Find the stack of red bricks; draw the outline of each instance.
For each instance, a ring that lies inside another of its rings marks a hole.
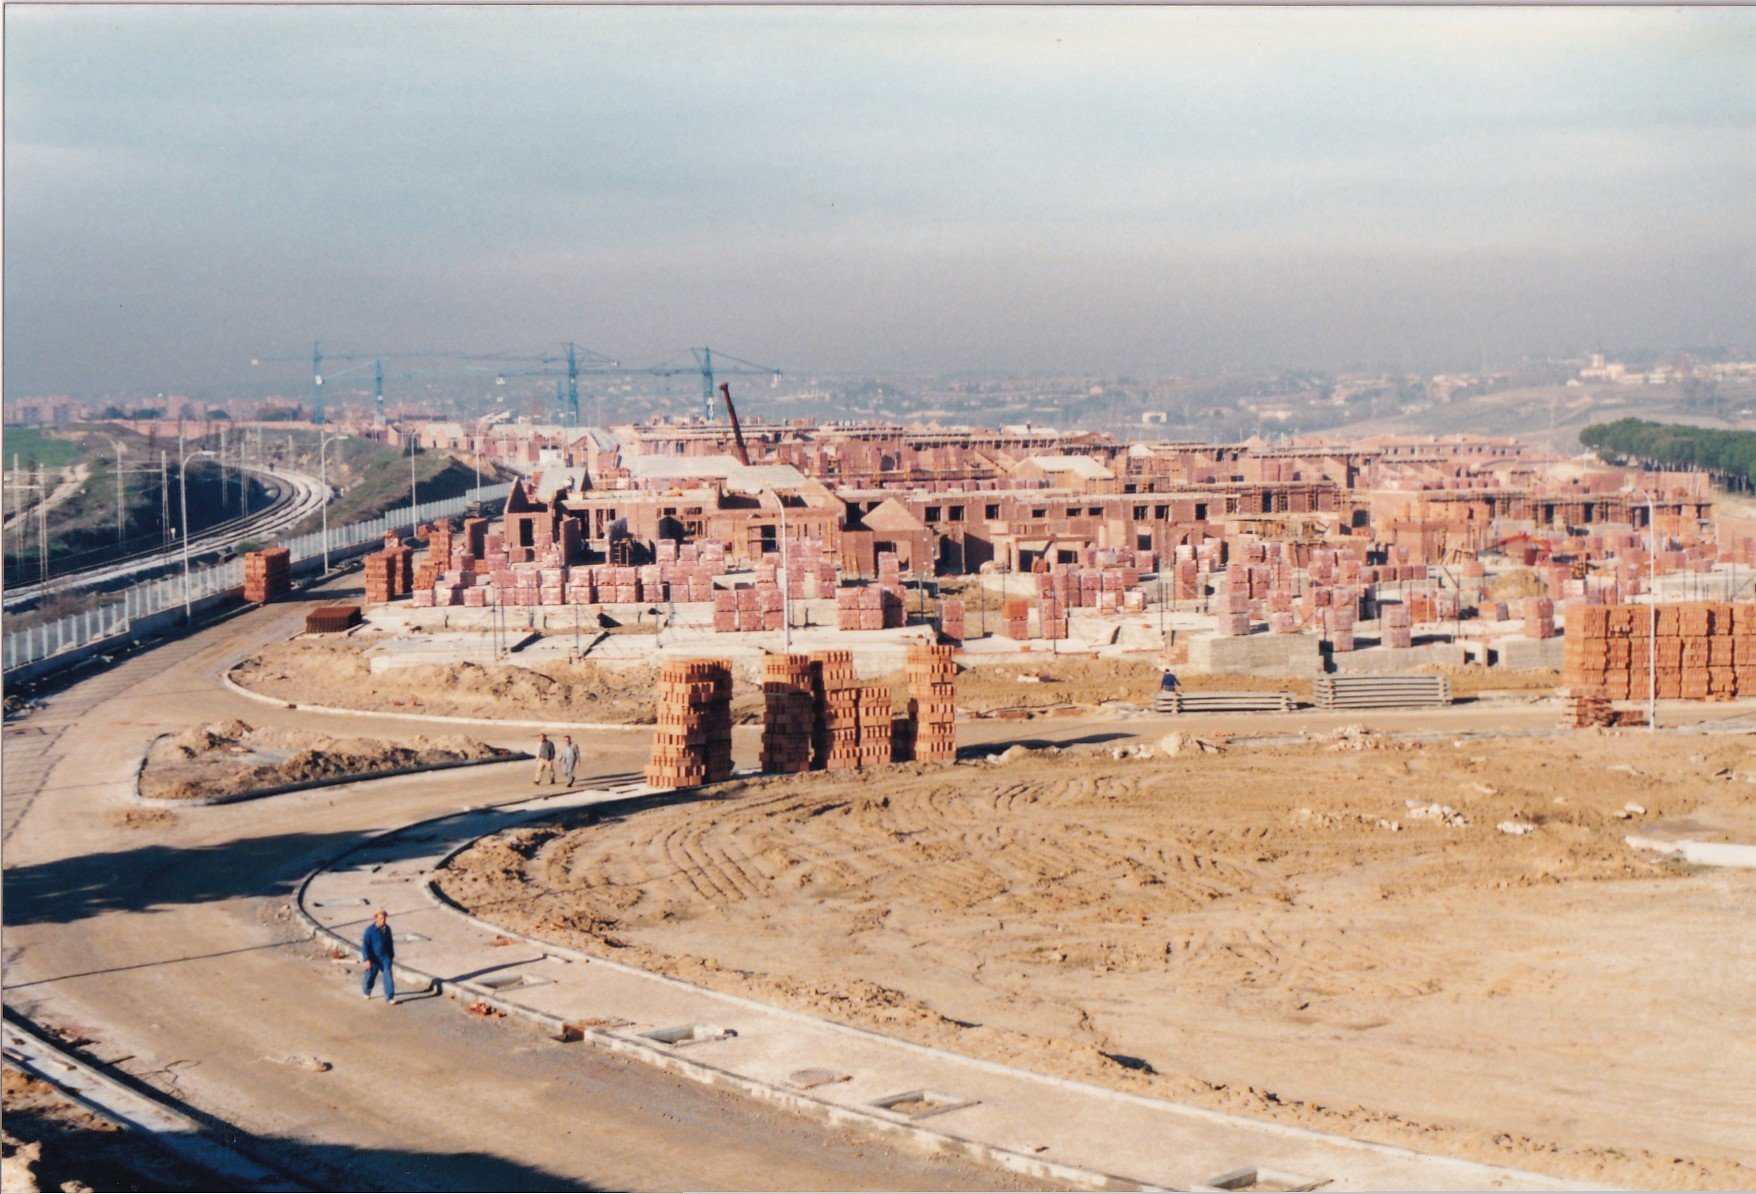
[[[1400,602],[1383,604],[1379,608],[1379,617],[1381,629],[1381,646],[1406,649],[1412,646],[1412,615],[1408,605]]]
[[[1355,648],[1355,629],[1357,618],[1356,605],[1348,604],[1332,604],[1321,611],[1324,637],[1331,645],[1332,652],[1352,652]]]
[[[964,601],[960,599],[943,599],[940,603],[940,634],[943,639],[955,643],[960,643],[965,639],[966,619],[966,609]]]
[[[906,614],[900,587],[895,589],[879,586],[839,588],[836,592],[836,613],[838,630],[874,630],[895,628],[906,624]]]
[[[899,559],[896,553],[890,552],[878,553],[877,561],[879,574],[878,583],[880,588],[894,596],[898,605],[902,604],[905,598],[905,591],[902,583]]]
[[[368,554],[363,561],[364,595],[367,603],[388,603],[395,593],[395,581],[398,568],[396,556],[387,550]]]
[[[858,724],[859,690],[851,652],[842,650],[816,652],[811,655],[814,705],[813,769],[832,771],[854,769],[859,763],[859,735]]]
[[[726,780],[732,773],[730,696],[732,681],[730,664],[722,660],[685,660],[666,663],[661,670],[657,691],[658,705],[651,759],[645,772],[648,785],[661,788],[684,788]]]
[[[771,581],[736,589],[715,590],[713,627],[716,632],[748,632],[781,630],[784,622],[784,598],[777,584]]]
[[[839,571],[834,561],[825,558],[825,546],[821,539],[812,537],[788,543],[785,568],[788,594],[795,599],[815,599],[828,597],[836,592],[839,581]]]
[[[1556,628],[1554,602],[1551,597],[1525,597],[1523,606],[1524,630],[1526,637],[1537,639],[1546,639],[1555,637]]]
[[[881,683],[858,687],[857,724],[858,732],[857,765],[862,768],[873,768],[888,765],[893,761],[893,700],[889,688]]]
[[[905,672],[909,696],[909,720],[913,723],[912,758],[924,762],[953,760],[956,754],[955,729],[955,687],[956,667],[953,647],[949,645],[919,645],[909,647],[906,659]]]
[[[681,544],[671,541],[660,541],[655,550],[660,579],[668,588],[669,598],[682,602],[700,602],[714,600],[714,580],[725,571],[724,545],[715,541]]]
[[[1659,606],[1656,613],[1644,605],[1593,606],[1577,605],[1568,607],[1563,682],[1572,690],[1603,688],[1609,700],[1644,698],[1652,686],[1662,699],[1718,699],[1756,695],[1756,604],[1689,603]],[[1650,679],[1649,660],[1656,661],[1656,681]],[[1650,638],[1650,624],[1656,618],[1657,638]]]
[[[762,662],[762,683],[765,709],[761,742],[761,767],[764,772],[791,773],[807,771],[811,766],[816,717],[811,658],[807,655],[765,655]]]
[[[287,592],[290,587],[290,551],[285,548],[270,548],[245,555],[245,601],[257,604],[264,604]]]
[[[1004,601],[1003,611],[1006,636],[1017,641],[1023,641],[1029,638],[1029,625],[1030,603],[1027,599],[1008,597]]]
[[[1191,601],[1199,598],[1202,590],[1202,583],[1198,562],[1192,559],[1176,561],[1173,572],[1173,598],[1178,601]]]
[[[1251,633],[1250,601],[1248,594],[1241,590],[1228,589],[1217,596],[1218,615],[1215,633],[1222,636],[1245,636]]]
[[[1068,611],[1062,595],[1052,583],[1054,578],[1050,575],[1040,575],[1036,578],[1039,583],[1038,611],[1040,637],[1051,640],[1065,640],[1068,636]]]

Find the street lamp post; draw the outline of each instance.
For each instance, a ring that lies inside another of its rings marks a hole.
[[[1630,487],[1626,491],[1631,495],[1638,493],[1645,499],[1648,513],[1649,563],[1649,597],[1648,672],[1649,682],[1648,705],[1648,733],[1656,733],[1656,612],[1658,599],[1655,503],[1650,489]]]
[[[332,493],[327,483],[326,468],[326,451],[329,443],[348,439],[347,434],[338,434],[323,437],[320,446],[320,485],[322,489],[322,531],[323,553],[323,571],[326,577],[330,569],[328,511]]]
[[[190,459],[198,457],[212,457],[214,453],[207,450],[194,450],[181,456],[179,471],[180,506],[181,512],[180,525],[183,565],[183,590],[186,622],[192,621],[192,603],[190,589],[190,563],[189,548],[190,534],[187,510],[187,465]]]

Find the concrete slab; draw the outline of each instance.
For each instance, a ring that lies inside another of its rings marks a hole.
[[[1189,659],[1187,671],[1204,674],[1245,674],[1279,678],[1313,678],[1323,673],[1323,668],[1318,639],[1311,635],[1258,633],[1247,636],[1200,636],[1189,639]]]
[[[425,982],[529,1021],[566,1040],[575,1033],[592,1045],[815,1117],[978,1158],[1034,1177],[1111,1188],[1201,1188],[1248,1169],[1305,1176],[1335,1190],[1565,1188],[1568,1184],[1539,1175],[1318,1133],[1074,1082],[946,1052],[705,988],[514,934],[445,906],[430,883],[433,870],[477,837],[537,817],[623,798],[645,790],[633,780],[598,790],[465,811],[378,837],[306,879],[297,903],[315,930],[351,952],[376,906],[388,910],[399,936],[399,984],[418,987]],[[801,1085],[794,1076],[825,1069],[846,1079]]]

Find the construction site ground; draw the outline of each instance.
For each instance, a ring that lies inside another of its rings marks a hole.
[[[610,635],[582,658],[573,657],[576,644],[591,645],[593,634],[577,640],[565,625],[518,640],[520,650],[496,657],[491,638],[476,630],[413,631],[373,619],[362,634],[302,636],[268,646],[236,667],[231,678],[247,690],[287,702],[373,711],[501,720],[547,719],[558,722],[652,724],[658,658],[685,655],[730,657],[747,680],[734,695],[734,720],[746,725],[760,719],[760,698],[753,686],[761,653],[783,647],[779,634],[672,636],[660,650],[649,634],[642,643],[627,635]],[[1151,652],[1023,653],[988,649],[963,655],[958,708],[977,717],[1012,710],[1095,710],[1111,704],[1150,706],[1164,671]],[[820,630],[800,634],[793,648],[852,647],[863,677],[889,680],[899,700],[907,697],[900,667],[905,643],[924,639],[923,627],[905,631],[849,634]],[[1457,698],[1504,697],[1522,701],[1554,693],[1557,674],[1472,665],[1443,669]],[[1304,701],[1311,697],[1312,681],[1245,675],[1207,675],[1178,671],[1184,691],[1285,691]]]
[[[1388,736],[1349,729],[1297,743],[1204,750],[1191,732],[1176,757],[1134,758],[1110,741],[1009,752],[1002,761],[739,781],[706,798],[600,824],[563,821],[488,838],[444,871],[445,892],[493,923],[675,977],[998,1062],[1223,1110],[1602,1184],[1669,1187],[1747,1187],[1756,1181],[1756,1059],[1748,1003],[1756,962],[1737,946],[1756,913],[1756,873],[1693,867],[1636,853],[1623,838],[1648,826],[1679,828],[1702,840],[1756,841],[1756,759],[1748,732],[1717,734],[1567,733],[1525,737]]]

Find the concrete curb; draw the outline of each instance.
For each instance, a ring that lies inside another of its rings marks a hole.
[[[454,992],[510,1018],[528,1023],[560,1042],[584,1041],[600,1049],[647,1064],[710,1087],[727,1090],[780,1107],[813,1120],[899,1140],[929,1152],[953,1155],[1006,1169],[1026,1177],[1104,1190],[1155,1191],[1162,1189],[1098,1171],[1051,1162],[999,1147],[832,1104],[803,1093],[749,1079],[717,1067],[679,1057],[657,1046],[647,1046],[510,1002],[491,989],[469,981],[444,982],[436,975],[397,963],[392,964],[400,984],[407,977],[425,985],[422,989],[443,995]],[[305,909],[306,890],[316,877],[355,851],[383,839],[454,816],[449,814],[371,835],[312,870],[299,884],[293,904],[315,941],[325,939],[351,952],[359,946],[317,922]],[[596,965],[615,965],[511,932],[503,935]],[[458,911],[459,916],[478,927],[493,928]],[[428,879],[422,888],[439,904]],[[475,839],[448,853],[447,858],[474,844]],[[535,819],[549,810],[537,809],[526,819]],[[457,911],[449,902],[440,905]]]
[[[490,989],[463,980],[449,984],[483,1005],[534,1024],[559,1041],[581,1040],[708,1085],[731,1090],[833,1124],[858,1127],[1001,1167],[1028,1177],[1074,1183],[1101,1189],[1158,1189],[1118,1175],[1048,1161],[1004,1148],[835,1104],[699,1062],[512,1003]],[[985,1070],[1115,1102],[1161,1107],[1168,1101],[1012,1067],[912,1042],[705,987],[550,943],[473,917],[438,890],[434,871],[421,884],[429,900],[477,929],[515,940],[574,962],[605,967],[784,1018],[796,1020]],[[1178,1103],[1178,1112],[1221,1125],[1243,1125],[1291,1138],[1371,1153],[1465,1165],[1527,1183],[1584,1189],[1548,1175],[1281,1124]],[[368,843],[451,818],[455,812],[375,834],[314,869],[297,889],[295,907],[314,933],[353,947],[314,919],[304,908],[305,893],[316,876]],[[624,800],[640,800],[661,790],[634,795],[602,792],[610,798],[587,807],[609,811]],[[475,838],[444,853],[434,867],[435,872],[482,838]],[[538,819],[557,810],[533,807],[518,822]],[[410,969],[434,989],[442,989],[438,977]],[[512,808],[526,801],[510,801],[483,807]]]
[[[170,736],[169,732],[154,736],[135,770],[130,796],[133,802],[146,807],[170,809],[222,806],[280,795],[369,781],[493,764],[527,761],[533,756],[523,752],[510,752],[484,758],[458,760],[279,785],[216,797],[183,799],[147,797],[141,794],[140,785],[153,748],[164,738]]]
[[[293,1190],[309,1188],[277,1168],[254,1159],[221,1139],[207,1123],[137,1079],[61,1045],[22,1014],[9,1007],[5,1011],[7,1061],[52,1085],[69,1099],[95,1113],[142,1135],[143,1139],[167,1155],[218,1178],[232,1189]]]
[[[381,718],[448,724],[569,731],[652,731],[655,725],[630,723],[580,723],[553,721],[497,719],[390,712],[290,702],[248,690],[232,679],[231,672],[243,665],[241,661],[218,675],[222,685],[234,694],[259,703],[290,710],[342,716]]]

